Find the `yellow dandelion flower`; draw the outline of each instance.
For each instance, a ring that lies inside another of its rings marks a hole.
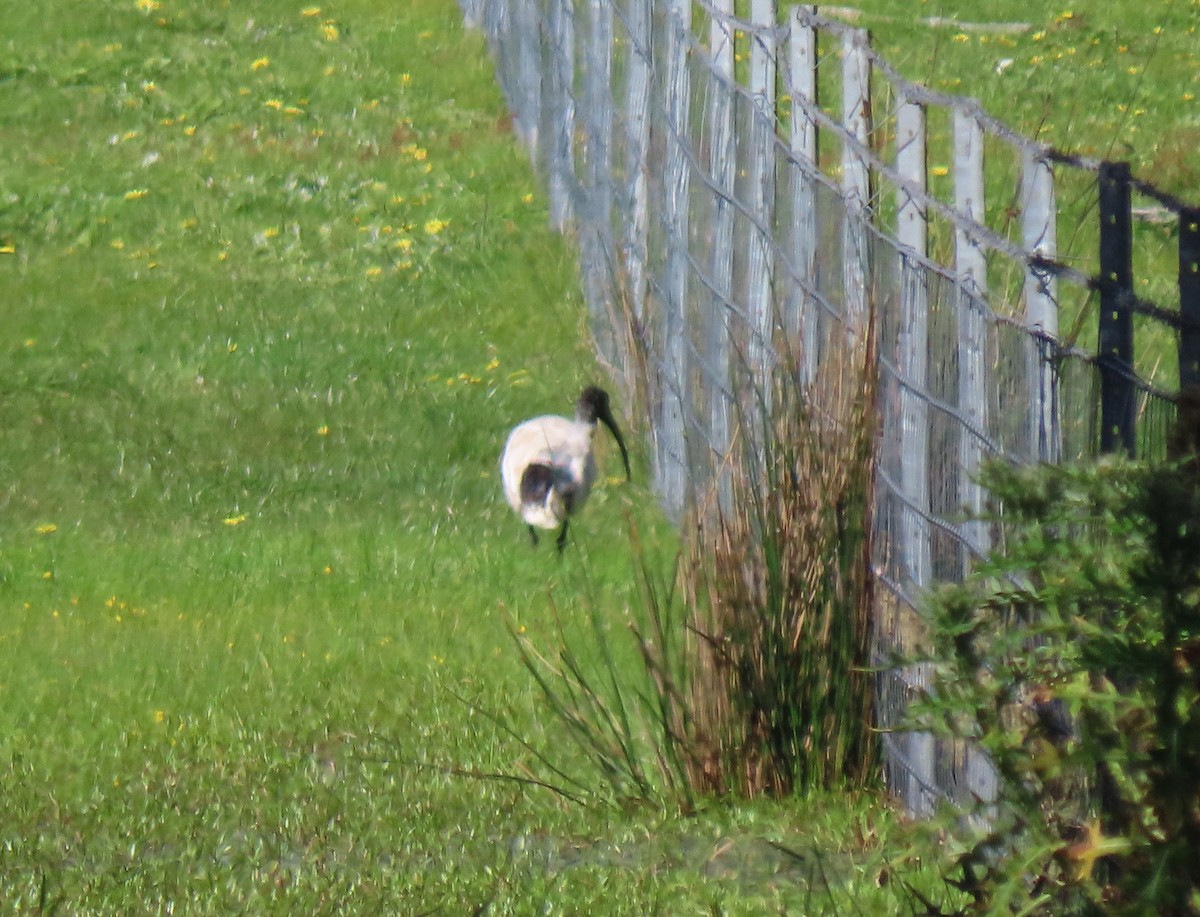
[[[295,116],[299,115],[304,114],[304,110],[296,106],[288,106],[283,109],[285,114]]]
[[[935,176],[943,177],[949,174],[949,168],[945,166],[935,166],[930,169],[930,173]]]
[[[971,39],[970,36],[965,33],[957,33],[954,37],[954,41],[961,43],[969,43]]]
[[[153,81],[145,81],[142,85],[143,91],[149,93],[156,91],[157,87],[156,83]]]
[[[277,99],[270,99],[264,102],[264,106],[276,110],[281,110],[284,106],[283,100]]]
[[[35,530],[39,535],[46,535],[55,533],[58,529],[57,525],[53,523],[46,523],[37,526]]]
[[[117,239],[110,242],[110,246],[114,249],[119,251],[125,249],[125,241]]]
[[[321,29],[323,35],[326,40],[331,42],[339,40],[340,33],[336,25],[331,19],[322,24]]]
[[[257,71],[265,68],[270,65],[270,59],[265,56],[254,60],[251,64],[251,71]]]
[[[4,244],[0,246],[0,254],[15,254],[16,249],[14,245],[10,244]]]
[[[29,338],[24,341],[24,346],[28,348],[29,347],[34,347],[38,341],[34,338]]]
[[[136,138],[140,135],[140,132],[136,130],[132,130],[125,132],[122,136],[122,141],[129,141]]]
[[[314,18],[320,15],[322,11],[320,7],[311,6],[303,9],[302,8],[301,15],[309,18]]]
[[[271,226],[264,229],[261,234],[266,239],[276,238],[279,234],[279,227]]]
[[[366,271],[366,275],[371,278],[377,278],[382,275],[383,272],[381,267],[377,266],[371,266]]]
[[[330,565],[326,565],[323,569],[323,574],[327,576],[333,574],[333,569]]]
[[[429,219],[424,225],[424,231],[429,235],[437,235],[446,228],[449,222],[438,219]]]
[[[406,87],[412,84],[412,77],[410,73],[403,73],[400,78],[401,85]]]
[[[528,204],[532,203],[534,199],[534,195],[531,193],[526,193],[521,199],[524,204]]]
[[[154,722],[157,724],[161,724],[165,722],[166,716],[165,711],[160,709],[154,711]]]
[[[236,526],[242,524],[247,520],[247,516],[244,514],[237,514],[237,515],[226,517],[223,521],[224,524],[228,526]]]
[[[486,371],[491,372],[497,369],[501,365],[499,359],[494,357],[486,366]]]
[[[157,0],[136,0],[136,7],[143,12],[150,12],[159,10],[163,4]]]
[[[41,579],[49,581],[54,579],[54,574],[52,570],[47,570],[42,573]]]
[[[124,196],[126,201],[131,201],[140,199],[146,196],[150,192],[146,189],[133,189],[126,192]]]

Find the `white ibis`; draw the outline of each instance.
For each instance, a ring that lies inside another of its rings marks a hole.
[[[598,421],[602,421],[612,434],[620,449],[628,481],[631,477],[627,448],[611,412],[608,395],[603,389],[592,386],[584,389],[578,399],[574,420],[554,415],[539,416],[523,422],[513,429],[507,440],[501,462],[502,481],[508,504],[526,521],[534,546],[538,544],[537,528],[552,529],[561,527],[556,543],[559,553],[564,550],[570,517],[582,510],[596,475],[592,438]]]

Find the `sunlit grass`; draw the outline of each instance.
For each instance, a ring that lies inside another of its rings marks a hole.
[[[893,814],[879,798],[831,799],[821,808],[714,809],[686,822],[565,805],[552,790],[521,782],[533,748],[562,745],[507,633],[510,625],[541,641],[556,637],[553,610],[598,595],[602,626],[621,634],[637,594],[625,530],[629,514],[663,558],[674,556],[674,536],[655,512],[637,461],[634,486],[602,480],[563,558],[533,550],[499,495],[496,460],[514,419],[570,407],[581,384],[601,378],[590,354],[570,246],[549,233],[536,179],[513,140],[480,36],[463,35],[453,2],[222,5],[161,0],[63,1],[48,11],[25,5],[6,11],[0,122],[0,732],[0,900],[19,911],[178,913],[470,912],[482,906],[516,914],[547,901],[572,914],[772,908],[826,894],[895,900],[875,887]],[[817,844],[798,863],[765,842]]]

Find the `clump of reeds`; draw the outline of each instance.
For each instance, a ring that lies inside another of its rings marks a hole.
[[[694,778],[707,790],[754,795],[866,782],[874,772],[875,752],[870,721],[874,686],[869,670],[871,615],[868,574],[874,455],[874,363],[869,340],[842,344],[845,351],[827,356],[817,378],[807,386],[790,379],[774,387],[769,415],[760,409],[754,432],[732,478],[732,501],[711,513],[714,523],[698,526],[694,542],[692,627],[697,635],[690,691],[698,731],[715,755]]]

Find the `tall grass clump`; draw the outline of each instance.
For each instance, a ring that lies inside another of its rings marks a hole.
[[[592,611],[591,637],[570,641],[560,626],[557,654],[547,654],[519,636],[524,661],[609,792],[621,801],[650,800],[692,808],[703,798],[730,795],[750,798],[868,784],[875,772],[876,752],[871,726],[869,534],[874,463],[875,377],[871,334],[830,347],[817,378],[804,384],[794,375],[775,375],[769,393],[759,389],[742,403],[736,453],[727,458],[726,498],[718,500],[716,484],[695,487],[675,567],[663,577],[633,529],[633,555],[641,577],[641,606],[632,611],[628,645],[620,648]]]
[[[731,479],[732,499],[715,513],[716,525],[698,527],[693,543],[695,586],[696,673],[692,693],[701,731],[714,753],[697,777],[708,790],[753,796],[869,782],[874,760],[871,720],[873,682],[868,672],[871,616],[868,568],[874,458],[874,369],[869,341],[829,355],[817,379],[805,386],[792,379],[775,387],[769,412],[759,404],[761,448],[747,450]]]

